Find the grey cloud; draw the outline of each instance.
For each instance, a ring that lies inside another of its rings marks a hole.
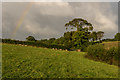
[[[81,3],[79,4],[77,3],[77,8],[76,5],[72,4],[72,3],[70,4],[75,6],[73,7],[76,7],[76,12],[75,16],[80,16],[86,19],[92,23],[94,27],[95,32],[96,31],[101,30],[105,32],[105,37],[112,38],[117,31],[118,29],[118,24],[117,26],[118,17],[117,19],[118,15],[118,8],[117,3],[110,3],[106,2],[106,3],[104,2],[100,2],[102,3]]]
[[[34,2],[32,1],[39,2],[118,2],[120,0],[3,0],[3,2]]]
[[[34,4],[30,9],[27,15],[26,15],[22,24],[17,31],[16,36],[12,38],[23,40],[25,40],[25,39],[27,36],[32,35],[37,39],[47,38],[54,37],[58,38],[58,37],[62,36],[65,31],[66,31],[64,25],[64,24],[70,20],[74,19],[72,18],[80,17],[87,20],[93,24],[94,28],[96,31],[101,30],[105,31],[105,37],[112,38],[117,31],[117,19],[118,15],[117,10],[117,3],[89,3],[91,2],[87,3],[79,2],[78,3],[74,2],[68,2],[64,3],[43,3],[34,3]],[[13,31],[16,26],[17,22],[24,11],[28,3],[4,3],[3,6],[3,38],[11,38],[11,35]]]

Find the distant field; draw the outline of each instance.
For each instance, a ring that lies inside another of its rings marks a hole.
[[[106,48],[116,47],[120,46],[120,41],[112,41],[110,42],[105,42],[101,43],[105,45],[103,46]]]
[[[84,52],[66,51],[55,50],[44,48],[38,48],[25,46],[21,46],[8,44],[3,44],[2,51],[2,77],[5,78],[16,78],[20,77],[21,78],[42,78],[40,77],[47,78],[117,78],[118,76],[118,67],[113,65],[106,64],[101,62],[98,62],[87,59],[83,57],[85,54]]]

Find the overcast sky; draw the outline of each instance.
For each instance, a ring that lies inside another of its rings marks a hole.
[[[38,2],[32,3],[32,6],[30,6],[30,3],[26,2],[4,2],[2,5],[2,37],[5,38],[10,38],[22,40],[25,40],[26,37],[31,35],[38,39],[52,38],[53,37],[58,38],[63,35],[66,30],[64,24],[69,21],[75,18],[82,18],[93,24],[94,30],[94,31],[98,31],[101,30],[105,32],[104,36],[106,37],[104,38],[113,38],[114,36],[118,31],[118,3],[116,2]],[[18,22],[22,23],[18,28]],[[15,33],[15,35],[14,36],[11,34]],[[20,20],[22,16],[22,20],[20,22]],[[30,8],[27,8],[28,6]],[[17,30],[16,28],[17,26]]]

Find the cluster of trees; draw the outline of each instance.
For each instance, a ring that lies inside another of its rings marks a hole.
[[[68,22],[68,23],[65,24],[66,29],[71,28],[72,29],[76,28],[78,30],[74,31],[66,32],[64,36],[66,38],[67,37],[68,38],[66,42],[67,43],[70,45],[71,43],[72,48],[76,48],[83,49],[88,46],[91,42],[94,43],[96,41],[101,41],[102,36],[103,38],[104,32],[103,31],[99,31],[97,32],[93,31],[93,27],[91,23],[88,22],[88,21],[81,18],[77,18],[73,19],[73,20]]]
[[[104,33],[103,31],[97,31],[99,32],[93,31],[93,27],[91,23],[88,22],[88,21],[81,18],[76,18],[72,20],[65,24],[66,29],[71,28],[71,29],[75,29],[76,27],[76,31],[71,31],[65,32],[63,36],[57,39],[55,38],[50,38],[49,40],[45,39],[39,40],[34,40],[36,39],[32,36],[29,36],[26,38],[27,42],[32,42],[38,44],[36,45],[40,44],[53,45],[64,46],[71,49],[82,49],[86,47],[91,43],[95,43],[97,41],[101,41],[102,37],[103,37]],[[21,45],[21,41],[10,40],[10,43],[13,43],[20,42]],[[5,41],[9,42],[9,40],[5,40],[4,38],[3,42],[7,42]]]
[[[65,32],[63,36],[57,39],[55,38],[51,38],[47,40],[48,39],[36,40],[35,39],[33,36],[29,36],[25,39],[28,41],[31,41],[38,42],[50,45],[60,45],[65,46],[69,48],[75,48],[75,46],[79,48],[80,48],[80,46],[84,47],[83,48],[88,46],[88,44],[92,44],[97,43],[99,42],[103,36],[104,32],[99,31],[97,32],[94,31],[89,34],[86,34],[86,33],[82,31],[80,32],[75,31],[71,31],[69,32]],[[113,39],[104,39],[101,41],[120,41],[120,33],[117,33],[114,37]],[[82,44],[84,45],[80,45],[81,44]],[[98,42],[96,42],[97,40]]]
[[[94,43],[96,42],[94,41],[100,41],[103,36],[104,32],[100,31],[97,32],[93,31],[93,27],[91,23],[88,22],[88,21],[81,18],[76,18],[72,20],[65,24],[66,29],[70,28],[72,29],[76,28],[76,31],[71,31],[65,32],[63,36],[57,39],[55,38],[50,38],[48,41],[47,39],[39,40],[39,42],[51,45],[51,44],[54,45],[60,45],[68,47],[66,48],[75,49],[83,49],[88,46],[91,42]],[[34,37],[32,36],[30,36],[25,39],[28,41],[36,41]]]
[[[94,31],[92,33],[91,31],[90,37],[92,41],[97,41],[97,40],[101,41],[102,37],[104,36],[104,32],[102,31],[97,31],[99,32]]]
[[[116,34],[113,39],[109,39],[109,38],[101,40],[104,41],[120,41],[120,33],[116,33]]]
[[[48,39],[36,40],[33,36],[29,36],[25,39],[28,41],[11,40],[12,39],[3,39],[2,43],[3,42],[4,43],[8,43],[19,44],[39,46],[44,47],[48,47],[52,48],[53,46],[53,44],[55,48],[55,44],[59,49],[62,45],[63,48],[72,49],[82,49],[86,47],[92,42],[92,43],[96,41],[100,41],[103,36],[104,32],[100,31],[97,32],[93,31],[93,27],[91,23],[88,22],[88,21],[81,18],[76,18],[72,20],[65,24],[66,29],[70,28],[72,29],[76,28],[76,31],[71,31],[65,32],[63,36],[57,39],[55,38],[51,38],[47,40]],[[51,45],[52,47],[50,47]]]
[[[72,20],[65,24],[66,29],[71,28],[69,29],[74,29],[75,31],[72,30],[72,31],[65,32],[63,36],[59,38],[56,39],[56,38],[45,39],[37,40],[32,36],[28,36],[26,39],[27,41],[12,40],[10,39],[2,39],[2,42],[5,43],[21,44],[25,45],[29,45],[43,47],[52,48],[71,49],[79,49],[83,50],[85,48],[89,45],[97,43],[104,41],[116,41],[114,40],[120,41],[120,33],[118,33],[116,34],[114,39],[104,39],[102,40],[103,35],[104,37],[104,32],[102,31],[93,31],[93,27],[91,23],[88,22],[88,21],[81,18],[76,18]]]
[[[117,33],[114,38],[116,41],[120,41],[120,33]]]

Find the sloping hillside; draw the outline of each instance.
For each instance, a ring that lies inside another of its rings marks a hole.
[[[36,78],[42,78],[40,77],[47,78],[117,78],[118,76],[118,67],[116,66],[90,60],[83,57],[86,54],[83,52],[67,51],[55,50],[44,48],[39,48],[27,46],[22,46],[7,44],[3,44],[2,62],[2,74],[3,78],[19,78],[17,77],[24,78],[31,78],[29,77]]]

